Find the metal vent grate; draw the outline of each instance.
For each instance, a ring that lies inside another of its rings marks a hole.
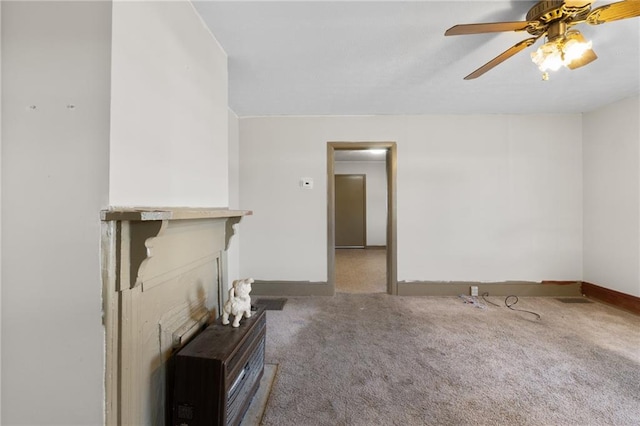
[[[227,425],[238,425],[248,405],[244,405],[248,398],[252,398],[251,392],[255,390],[254,386],[263,373],[265,350],[265,338],[263,337],[258,347],[240,372],[227,392]]]
[[[254,301],[254,306],[263,306],[267,310],[282,310],[288,298],[261,298]]]

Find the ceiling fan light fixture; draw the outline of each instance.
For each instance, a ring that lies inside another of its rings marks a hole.
[[[532,61],[537,65],[541,72],[545,72],[549,70],[556,71],[563,65],[563,56],[562,47],[555,41],[551,41],[544,44],[531,54]]]
[[[592,49],[592,41],[588,41],[577,31],[568,31],[565,37],[564,48],[563,48],[565,59],[565,61],[567,64],[573,61],[581,58],[587,51]]]
[[[583,0],[538,0],[528,12],[525,21],[512,21],[456,25],[445,31],[445,36],[489,33],[513,31],[525,31],[534,37],[520,41],[464,78],[466,80],[475,79],[487,72],[524,49],[533,45],[540,38],[546,35],[546,42],[531,55],[532,60],[543,73],[543,81],[548,79],[548,71],[554,71],[564,66],[572,70],[582,67],[596,60],[597,56],[591,48],[591,42],[587,42],[578,30],[567,30],[572,26],[584,23],[591,25],[598,25],[614,21],[640,17],[640,0],[620,0],[592,9],[593,1]]]
[[[592,42],[587,40],[577,31],[569,31],[564,35],[556,38],[550,41],[548,41],[531,54],[532,60],[544,74],[549,70],[556,71],[562,66],[568,67],[573,62],[580,59],[584,54],[592,50]]]

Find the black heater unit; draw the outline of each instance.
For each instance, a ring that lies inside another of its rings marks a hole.
[[[241,320],[240,327],[234,328],[230,325],[222,325],[220,319],[206,328],[174,356],[174,367],[172,421],[173,426],[186,426],[239,425],[257,390],[264,371],[264,362],[266,327],[266,316],[264,307],[252,312],[252,318]]]

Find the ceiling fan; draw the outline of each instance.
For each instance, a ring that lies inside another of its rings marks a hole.
[[[530,55],[533,61],[543,73],[543,79],[548,80],[548,70],[556,70],[563,66],[572,69],[580,68],[598,58],[591,48],[591,42],[587,42],[583,35],[571,27],[583,23],[594,25],[640,16],[640,0],[620,1],[592,9],[593,1],[577,0],[544,0],[538,2],[527,12],[526,21],[517,21],[455,25],[445,32],[445,36],[514,31],[525,31],[533,36],[514,45],[464,78],[468,80],[477,78],[524,49],[531,46],[541,37],[546,37],[546,43]]]

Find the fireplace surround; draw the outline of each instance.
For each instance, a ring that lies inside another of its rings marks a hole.
[[[102,234],[103,319],[106,337],[105,382],[105,423],[111,425],[164,425],[168,359],[193,336],[219,315],[227,293],[226,253],[236,224],[252,211],[205,208],[133,208],[101,211]]]

